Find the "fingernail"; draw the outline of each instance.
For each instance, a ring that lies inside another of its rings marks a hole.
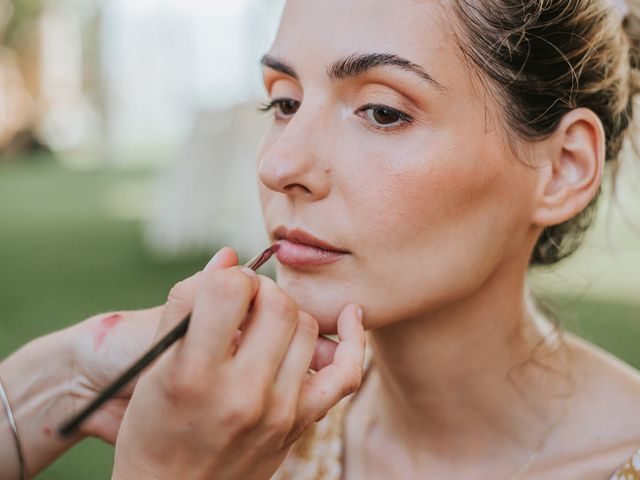
[[[219,250],[207,264],[204,269],[205,271],[209,269],[214,267],[220,254],[220,252]]]
[[[358,307],[357,310],[357,314],[360,321],[362,322],[363,318],[363,311],[362,307]]]
[[[239,270],[244,273],[254,280],[258,280],[257,275],[255,271],[248,267],[243,267]]]

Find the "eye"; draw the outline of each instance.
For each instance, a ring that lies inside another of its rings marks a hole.
[[[412,122],[413,118],[407,114],[393,108],[384,105],[374,104],[367,104],[359,109],[357,112],[361,114],[364,118],[370,122],[373,127],[382,130],[391,130]]]
[[[297,111],[300,105],[300,102],[289,98],[276,98],[267,103],[263,104],[260,108],[261,111],[266,112],[273,110],[275,118],[279,120],[283,120],[291,118]]]

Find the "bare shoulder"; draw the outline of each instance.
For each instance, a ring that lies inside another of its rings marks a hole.
[[[566,334],[566,343],[572,357],[577,372],[576,385],[576,399],[579,405],[583,400],[585,410],[593,414],[607,412],[607,417],[612,424],[633,432],[640,438],[640,386],[640,372],[608,352],[572,334]]]
[[[575,391],[568,399],[566,414],[561,427],[554,434],[549,443],[557,462],[552,462],[563,471],[566,467],[572,474],[565,478],[608,478],[640,448],[640,372],[598,347],[572,334],[566,334],[565,341],[575,372]]]

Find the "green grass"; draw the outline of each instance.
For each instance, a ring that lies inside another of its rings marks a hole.
[[[202,256],[178,262],[163,262],[146,253],[142,245],[141,225],[137,222],[112,219],[105,213],[105,199],[115,184],[148,178],[148,172],[128,173],[108,171],[72,172],[61,169],[51,162],[41,162],[0,165],[0,303],[2,310],[0,317],[0,355],[4,357],[29,339],[63,327],[105,310],[147,307],[162,303],[170,287],[177,281],[200,269],[208,257]],[[112,448],[95,439],[82,443],[38,477],[44,479],[70,480],[110,478]]]
[[[143,247],[141,226],[138,221],[122,220],[108,216],[106,201],[122,183],[150,180],[150,172],[126,172],[109,170],[80,172],[65,170],[49,159],[0,165],[0,324],[0,356],[5,356],[31,338],[74,323],[100,311],[146,307],[162,303],[169,288],[177,281],[197,270],[208,260],[207,256],[199,256],[181,261],[164,262],[148,254]],[[564,324],[640,369],[640,306],[565,296],[557,298],[555,304]],[[112,447],[91,439],[78,446],[39,476],[43,479],[75,480],[110,478]]]
[[[608,302],[601,299],[592,299],[575,295],[565,295],[546,300],[559,320],[562,327],[577,334],[608,351],[613,353],[619,358],[640,370],[640,304],[617,302]]]

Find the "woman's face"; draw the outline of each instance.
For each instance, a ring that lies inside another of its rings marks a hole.
[[[274,118],[257,155],[261,202],[267,229],[275,242],[275,227],[299,228],[349,253],[338,256],[335,262],[318,265],[277,265],[278,284],[298,302],[300,308],[316,316],[323,332],[334,332],[337,315],[347,303],[357,302],[364,307],[366,328],[374,328],[427,313],[470,294],[491,276],[525,260],[531,247],[531,222],[536,184],[536,172],[511,156],[489,96],[472,78],[450,31],[452,14],[433,1],[397,0],[289,0],[275,41],[264,61],[264,81],[270,100],[276,100]]]

